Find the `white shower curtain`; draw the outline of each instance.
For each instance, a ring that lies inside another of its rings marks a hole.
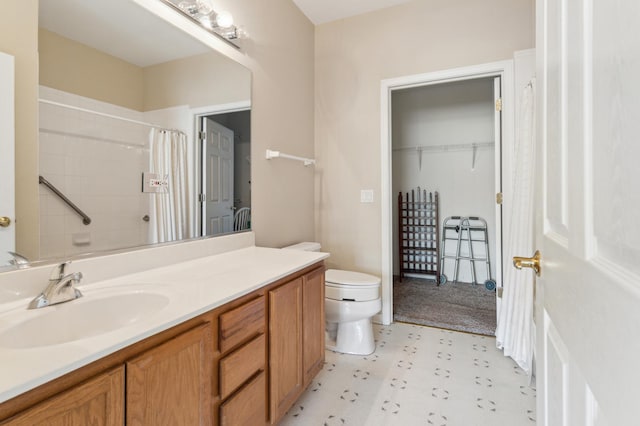
[[[188,175],[187,137],[182,132],[156,129],[150,131],[150,172],[168,176],[168,190],[164,193],[152,193],[150,216],[150,232],[149,238],[151,243],[167,242],[187,238],[192,238],[193,205],[190,193]]]
[[[534,195],[535,173],[535,134],[534,130],[535,116],[535,79],[523,90],[520,112],[519,127],[516,138],[514,157],[514,171],[512,176],[513,192],[512,208],[506,226],[508,233],[505,258],[510,259],[514,256],[527,256],[534,253]],[[531,270],[517,270],[509,264],[505,269],[501,310],[498,316],[496,329],[497,347],[504,350],[504,354],[513,358],[520,367],[531,376],[533,360],[533,351],[535,342],[533,316],[534,290],[534,278]]]

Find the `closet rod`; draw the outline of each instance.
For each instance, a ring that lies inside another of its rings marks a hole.
[[[439,152],[456,151],[473,150],[483,148],[489,148],[495,146],[495,142],[479,142],[475,143],[458,144],[438,145],[421,145],[417,146],[405,147],[394,148],[393,151],[422,151]]]
[[[393,151],[401,151],[416,152],[418,155],[418,169],[421,170],[422,166],[422,153],[426,151],[429,152],[444,152],[463,151],[472,150],[472,159],[471,170],[474,171],[475,169],[477,150],[483,148],[491,148],[495,146],[495,142],[479,142],[477,143],[460,144],[438,145],[428,145],[394,148]]]
[[[136,120],[131,119],[119,116],[84,108],[58,102],[47,100],[41,98],[37,100],[42,103],[56,106],[73,110],[92,114],[108,118],[122,121],[157,129],[163,131],[175,132],[181,134],[186,134],[180,130],[174,129],[170,129],[154,124]]]

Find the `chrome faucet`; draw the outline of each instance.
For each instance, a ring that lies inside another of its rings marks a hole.
[[[82,297],[82,293],[73,286],[82,280],[82,272],[76,272],[65,275],[65,270],[72,261],[67,261],[56,266],[50,276],[48,285],[43,292],[31,301],[28,308],[35,309],[69,301]]]

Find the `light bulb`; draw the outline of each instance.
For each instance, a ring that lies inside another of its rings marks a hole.
[[[199,17],[199,22],[206,28],[210,30],[213,29],[213,25],[209,16],[204,16],[200,18]]]
[[[197,3],[198,9],[198,13],[201,15],[208,15],[212,13],[213,9],[210,0],[198,0]]]
[[[216,22],[219,27],[224,28],[228,28],[233,26],[233,18],[231,14],[228,12],[224,11],[219,13],[218,13],[216,17]]]

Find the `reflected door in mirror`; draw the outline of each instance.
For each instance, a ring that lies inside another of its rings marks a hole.
[[[234,202],[234,132],[207,117],[202,117],[202,123],[203,133],[205,137],[203,141],[203,171],[204,177],[203,182],[205,197],[205,202],[203,208],[203,235],[212,235],[233,232]]]

